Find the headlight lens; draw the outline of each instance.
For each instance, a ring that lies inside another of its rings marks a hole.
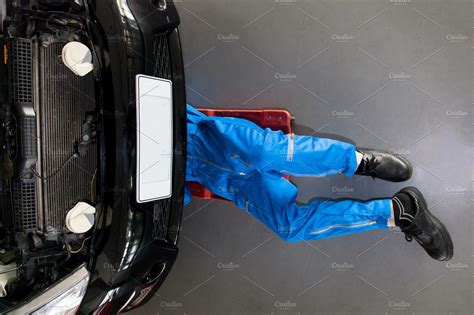
[[[75,314],[81,303],[86,291],[89,281],[89,277],[81,279],[82,280],[66,291],[32,313],[33,314]]]
[[[83,264],[64,278],[31,300],[11,311],[10,314],[61,314],[75,314],[79,307],[86,292],[90,277],[90,273]]]

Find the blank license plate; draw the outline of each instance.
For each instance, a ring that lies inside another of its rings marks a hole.
[[[172,189],[172,167],[173,149],[172,136],[173,132],[172,117],[173,119],[172,108],[173,103],[172,96],[172,82],[168,80],[142,75],[136,75],[136,92],[137,97],[136,101],[137,111],[137,167],[136,171],[137,189],[137,202],[142,203],[171,197]]]

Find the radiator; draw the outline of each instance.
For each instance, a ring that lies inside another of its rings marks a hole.
[[[95,107],[94,81],[91,73],[83,77],[75,76],[61,61],[60,55],[64,43],[53,43],[46,47],[39,47],[39,90],[39,109],[40,151],[41,175],[47,179],[41,179],[42,208],[44,215],[43,223],[45,229],[61,229],[64,224],[65,214],[79,201],[90,201],[92,197],[93,176],[97,166],[97,143],[88,146],[88,150],[85,156],[69,159],[75,152],[76,142],[80,140],[82,132],[82,125],[86,118],[87,113],[94,111]]]
[[[60,55],[64,43],[56,42],[43,45],[30,39],[14,38],[9,41],[9,52],[8,56],[9,72],[10,100],[15,118],[17,146],[15,156],[16,173],[12,181],[13,202],[16,222],[18,231],[25,232],[39,230],[47,232],[62,232],[65,215],[78,201],[92,201],[94,192],[92,180],[97,166],[97,143],[88,144],[86,155],[74,158],[70,158],[76,151],[77,144],[82,134],[82,127],[87,115],[92,113],[96,108],[94,82],[92,74],[81,77],[76,76],[62,63]],[[37,172],[30,171],[33,166]]]

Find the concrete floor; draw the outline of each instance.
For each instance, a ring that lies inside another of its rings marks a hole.
[[[132,314],[432,314],[473,314],[473,191],[474,186],[473,149],[473,1],[366,0],[362,1],[244,0],[176,0],[182,21],[181,31],[186,69],[188,102],[198,107],[249,108],[286,107],[296,116],[295,132],[328,136],[339,135],[362,146],[391,150],[406,155],[414,164],[414,176],[408,183],[394,184],[368,178],[315,178],[295,179],[300,189],[299,201],[305,202],[316,196],[339,198],[357,197],[366,198],[390,196],[404,185],[416,185],[424,192],[433,212],[443,220],[452,234],[456,252],[449,263],[432,261],[417,244],[406,242],[400,232],[378,231],[313,242],[285,243],[246,213],[226,202],[195,200],[184,211],[179,257],[169,277],[152,301]]]

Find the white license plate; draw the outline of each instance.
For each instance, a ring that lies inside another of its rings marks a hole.
[[[172,120],[173,116],[172,111],[173,102],[172,97],[172,82],[168,80],[142,75],[136,75],[136,92],[137,97],[136,101],[137,115],[137,167],[136,171],[137,189],[137,202],[142,203],[171,197],[172,189],[172,173],[173,145],[172,141],[173,127]]]

